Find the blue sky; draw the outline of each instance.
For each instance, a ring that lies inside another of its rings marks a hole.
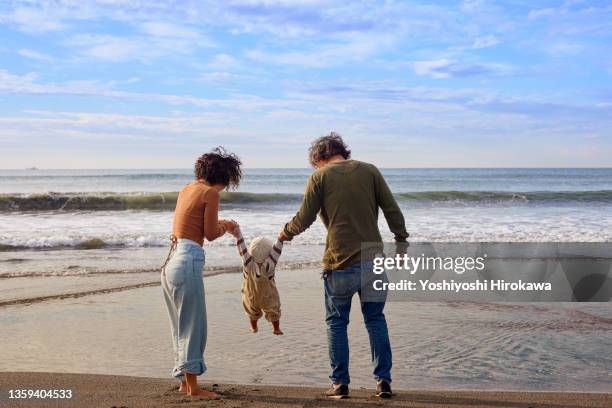
[[[564,167],[612,166],[612,3],[608,1],[474,1],[452,2],[300,0],[154,1],[101,0],[13,1],[0,2],[0,168],[83,168],[110,167],[123,168],[190,167],[197,154],[221,144],[241,155],[247,167],[307,167],[306,152],[310,140],[333,130],[343,134],[357,158],[385,167]]]

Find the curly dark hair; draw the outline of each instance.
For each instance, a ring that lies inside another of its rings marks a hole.
[[[310,164],[314,167],[316,167],[318,162],[326,160],[336,155],[340,155],[346,159],[350,159],[351,152],[339,134],[335,132],[331,132],[330,134],[319,138],[313,141],[309,150],[309,158]]]
[[[239,157],[232,153],[227,152],[223,147],[220,146],[215,148],[208,153],[201,155],[197,160],[194,167],[195,179],[202,179],[211,185],[220,184],[230,188],[237,188],[242,178],[242,172],[241,167],[242,163]]]

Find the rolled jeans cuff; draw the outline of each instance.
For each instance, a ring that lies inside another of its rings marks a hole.
[[[179,379],[182,381],[185,373],[196,375],[200,375],[204,374],[207,368],[202,359],[198,360],[193,360],[187,361],[176,368],[174,373],[174,377]]]

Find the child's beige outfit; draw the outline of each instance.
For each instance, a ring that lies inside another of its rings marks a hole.
[[[243,261],[242,303],[245,311],[251,321],[256,321],[264,315],[269,322],[274,322],[279,320],[281,316],[281,306],[279,294],[274,279],[276,265],[282,251],[283,243],[279,240],[273,245],[269,239],[262,237],[254,238],[248,250],[241,234],[237,240],[237,246]]]

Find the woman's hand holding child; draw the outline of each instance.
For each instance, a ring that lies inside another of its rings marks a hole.
[[[235,231],[238,230],[239,232],[239,226],[237,222],[233,220],[219,219],[219,223],[223,225],[226,231],[235,236]]]

